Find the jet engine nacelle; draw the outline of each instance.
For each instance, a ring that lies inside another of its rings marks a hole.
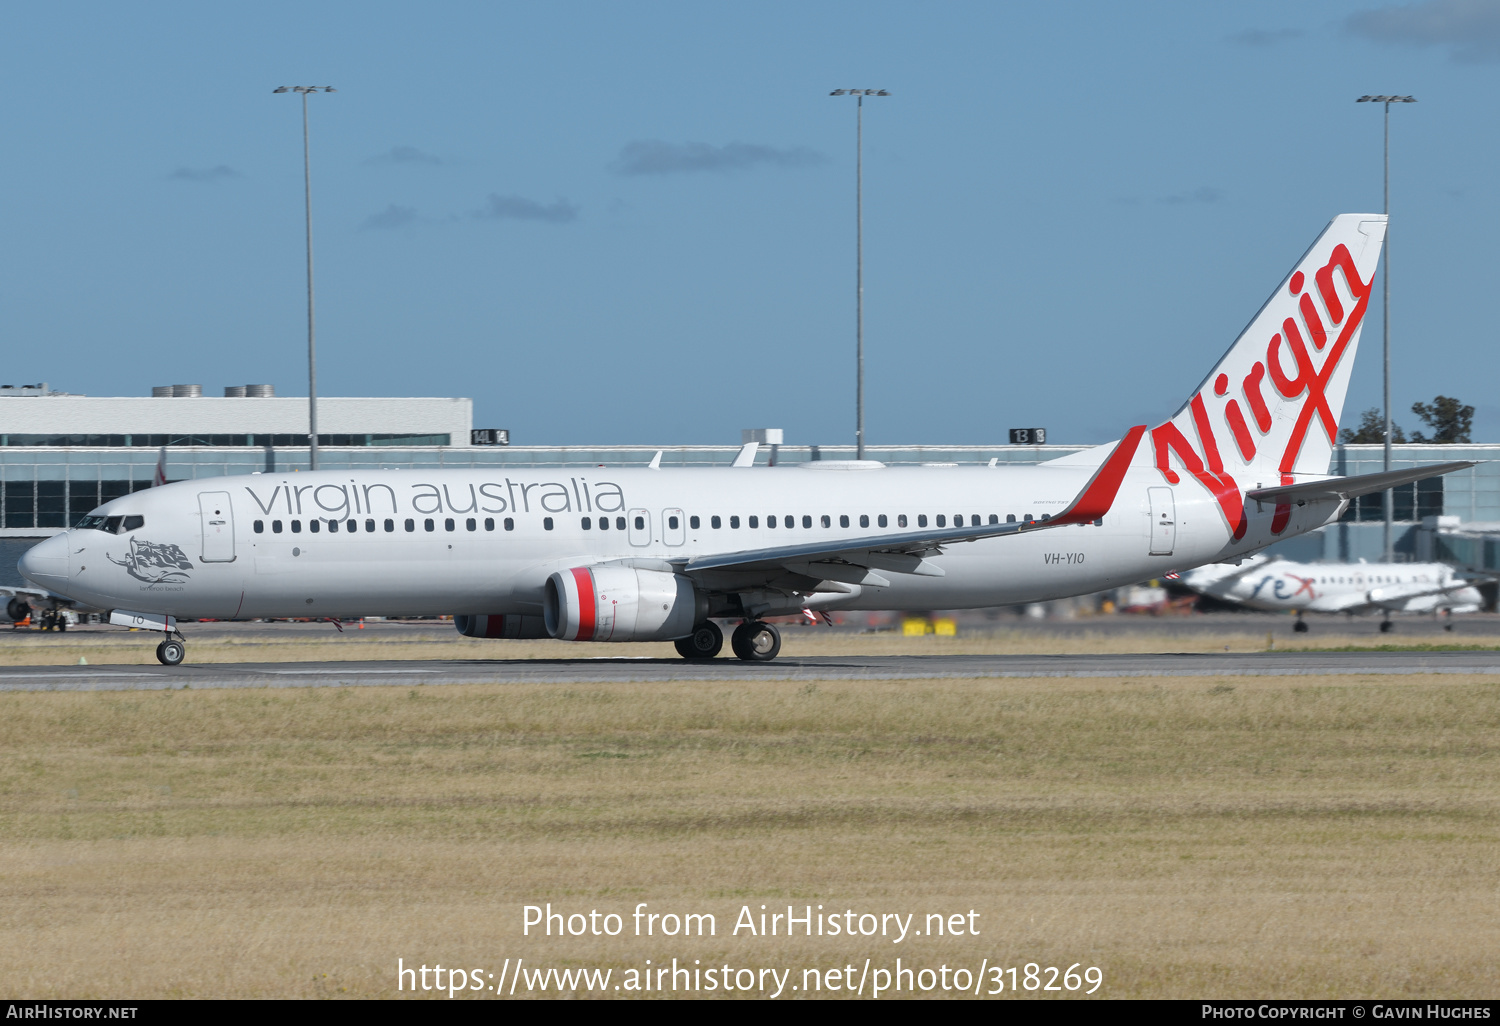
[[[666,641],[688,636],[696,623],[707,617],[707,600],[697,592],[690,578],[669,572],[624,566],[592,566],[566,569],[552,574],[545,584],[543,602],[544,619],[550,636],[562,640],[595,641]]]
[[[542,617],[536,616],[509,614],[490,614],[486,615],[456,615],[453,620],[457,631],[463,636],[477,638],[519,639],[542,639],[550,636]]]

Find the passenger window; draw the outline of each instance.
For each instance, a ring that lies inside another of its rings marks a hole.
[[[940,528],[946,526],[946,516],[941,514],[935,516],[935,525]]]
[[[869,517],[868,515],[860,515],[859,520],[859,526],[862,528],[868,528],[870,524]]]
[[[260,520],[255,520],[253,523],[253,532],[259,534],[264,533],[264,521]]]
[[[1016,522],[1016,516],[1013,514],[1007,514],[1006,519],[1006,523],[1012,523]]]
[[[820,521],[822,527],[827,528],[831,527],[831,519],[829,515],[822,515]]]
[[[926,527],[928,524],[928,519],[926,514],[920,514],[917,519],[918,527]]]
[[[477,520],[471,517],[466,519],[466,527],[467,531],[473,532],[477,530]]]
[[[747,526],[751,529],[755,529],[759,527],[758,517],[752,515],[747,518]]]
[[[424,519],[424,530],[427,532],[433,532],[435,529],[435,521],[431,518]]]
[[[404,528],[406,532],[415,532],[415,521],[411,517],[404,520]]]
[[[331,533],[337,533],[339,529],[339,522],[335,520],[330,520],[328,523],[328,531]]]
[[[503,526],[506,531],[514,531],[514,522],[513,518],[506,517],[504,520]]]
[[[1024,514],[1024,522],[1030,523],[1034,521],[1033,515],[1028,513],[1029,514]]]
[[[615,518],[615,530],[626,530],[626,518],[622,516]]]
[[[994,525],[999,523],[998,515],[994,514],[989,514],[989,524]]]
[[[283,525],[280,520],[272,520],[272,532],[277,534],[282,533]]]
[[[309,531],[312,533],[318,533],[321,529],[321,522],[315,519],[309,522]]]
[[[846,515],[840,515],[839,519],[840,527],[847,528],[850,526],[850,518]]]
[[[883,528],[888,526],[888,516],[883,514],[878,516],[878,526]]]
[[[484,522],[484,527],[487,532],[493,532],[495,528],[495,522],[494,518],[486,518]]]
[[[143,527],[144,519],[142,515],[128,515],[124,517],[123,526],[123,532],[129,532]]]
[[[581,529],[586,531],[591,529],[592,521],[590,517],[585,516],[581,518],[580,525],[581,523]]]
[[[543,525],[545,530],[549,531],[553,530],[554,526],[553,518],[547,516],[543,521]]]
[[[721,517],[716,515],[711,517],[710,522],[712,528],[716,530],[721,529],[722,525]]]
[[[804,528],[812,528],[812,520],[811,516],[805,515],[802,518],[802,524]]]
[[[766,518],[767,522],[767,527],[774,529],[777,525],[777,520],[776,516],[772,515]]]
[[[689,517],[689,527],[693,530],[698,530],[700,527],[700,518],[695,515]]]
[[[675,530],[679,527],[679,517],[675,515],[668,517],[668,525],[670,529]]]
[[[634,528],[639,531],[645,529],[645,521],[643,516],[636,516],[634,519]]]
[[[389,518],[384,520],[384,530],[388,533],[393,533],[395,530],[395,524],[394,520]]]
[[[445,518],[444,525],[446,531],[450,532],[454,531],[456,527],[454,518]]]
[[[290,523],[291,533],[301,533],[302,529],[302,522],[299,520],[292,520]]]
[[[729,524],[731,529],[740,529],[740,518],[737,516],[731,516],[729,519]]]
[[[897,516],[897,526],[901,528],[907,527],[908,525],[907,515],[903,514]]]
[[[350,533],[357,533],[358,529],[358,521],[351,519],[347,520],[345,524],[346,530]]]
[[[376,530],[376,523],[374,519],[370,518],[365,520],[365,530],[373,534]]]

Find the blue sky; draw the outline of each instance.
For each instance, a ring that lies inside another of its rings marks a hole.
[[[1500,68],[1500,1],[1287,3],[283,3],[9,4],[1,21],[0,328],[12,384],[40,381],[83,394],[148,394],[151,384],[273,382],[282,394],[306,394],[301,111],[276,85],[336,85],[312,100],[320,392],[328,395],[471,395],[477,426],[509,427],[517,443],[732,443],[743,426],[782,426],[793,443],[853,442],[854,105],[833,87],[888,88],[865,107],[867,420],[870,443],[997,443],[1011,426],[1047,426],[1054,441],[1102,442],[1173,412],[1333,213],[1380,209],[1380,107],[1352,102],[1365,92],[1417,95],[1392,115],[1394,409],[1410,428],[1410,403],[1448,393],[1478,406],[1476,439],[1500,440],[1493,319],[1484,304],[1496,278],[1497,146],[1494,84]],[[1380,401],[1378,313],[1366,330],[1345,415]]]

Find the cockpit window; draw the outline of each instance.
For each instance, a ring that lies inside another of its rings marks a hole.
[[[92,529],[114,534],[122,534],[141,528],[145,522],[142,515],[116,516],[107,516],[91,514],[82,518],[76,525],[77,529]]]

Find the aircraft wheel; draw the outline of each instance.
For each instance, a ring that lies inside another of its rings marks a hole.
[[[769,662],[779,654],[781,643],[779,631],[771,624],[759,621],[742,624],[734,630],[731,640],[731,646],[736,656],[744,661],[754,661]]]
[[[1453,625],[1451,623],[1443,625],[1446,632],[1452,632],[1454,629]]]
[[[1393,627],[1393,623],[1388,620],[1380,622],[1379,629],[1380,633],[1389,633]]]
[[[694,627],[693,632],[685,638],[677,639],[674,643],[676,650],[683,658],[694,661],[714,659],[723,647],[723,635],[719,626],[711,621],[704,621]]]
[[[1310,630],[1308,624],[1303,621],[1299,620],[1294,623],[1293,631],[1297,633],[1306,633]]]
[[[181,664],[185,657],[185,646],[182,642],[174,640],[164,640],[157,646],[156,656],[163,665],[174,666]]]

